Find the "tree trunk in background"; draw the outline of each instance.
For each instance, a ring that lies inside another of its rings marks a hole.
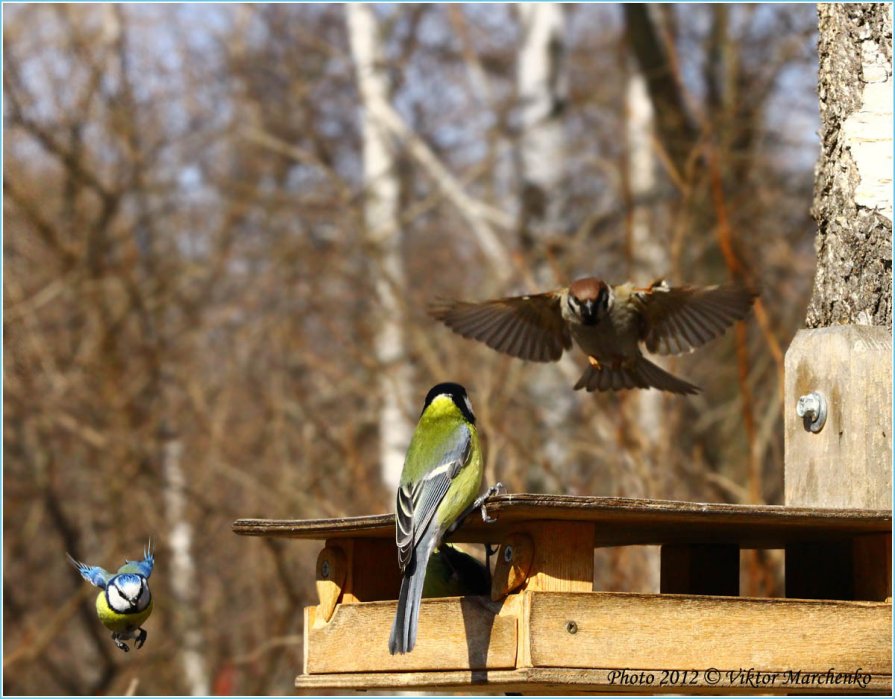
[[[390,489],[397,490],[406,450],[412,435],[413,425],[407,417],[411,412],[410,400],[411,376],[405,353],[403,292],[406,287],[402,250],[402,235],[399,220],[399,183],[386,125],[390,87],[376,20],[371,7],[364,4],[349,4],[345,6],[350,44],[356,68],[357,83],[364,110],[362,121],[364,177],[366,199],[364,211],[367,243],[373,255],[377,306],[375,352],[380,371],[378,389],[382,403],[379,416],[380,466],[384,484]]]
[[[643,74],[635,68],[629,72],[625,95],[626,172],[622,182],[626,182],[627,236],[629,279],[638,284],[645,284],[667,272],[668,248],[659,237],[652,214],[653,208],[649,201],[657,185],[654,143],[654,111]],[[640,480],[639,493],[626,489],[625,495],[648,497],[665,497],[665,471],[658,463],[658,452],[664,444],[663,394],[655,390],[631,391],[624,399],[628,426],[636,436],[640,454],[637,462]],[[630,564],[640,569],[639,576],[646,590],[659,591],[660,557],[657,547],[639,547],[638,556],[632,557]],[[660,367],[665,364],[663,358],[651,357]]]
[[[175,359],[171,356],[176,334],[169,322],[170,303],[163,282],[156,286],[158,298],[149,308],[141,305],[146,348],[154,357],[158,368],[150,380],[153,389],[146,393],[158,399],[160,421],[155,448],[162,472],[164,514],[168,529],[168,546],[172,554],[169,571],[173,601],[173,628],[182,643],[178,659],[183,669],[187,691],[194,696],[207,696],[210,688],[201,612],[201,601],[195,557],[193,530],[187,509],[188,484],[181,462],[183,445],[175,427],[178,421],[176,396],[182,387],[178,379]],[[138,107],[129,42],[130,25],[126,22],[123,6],[107,4],[104,19],[104,33],[115,43],[121,78],[121,93],[117,96],[122,110],[132,115],[126,137],[135,155],[131,177],[134,186],[136,217],[131,229],[140,257],[141,272],[146,279],[163,280],[159,262],[164,254],[158,247],[160,239],[150,201],[150,186],[141,156],[146,150],[139,124]]]
[[[572,280],[557,280],[551,272],[549,258],[551,246],[565,233],[563,216],[565,205],[562,183],[566,163],[563,115],[568,86],[564,8],[560,5],[545,2],[517,5],[522,34],[517,67],[517,88],[520,107],[519,155],[520,201],[518,232],[522,248],[530,251],[531,267],[537,288],[552,288]],[[529,386],[536,405],[543,406],[541,421],[548,436],[560,434],[573,408],[575,397],[565,384],[569,377],[550,368],[543,368],[533,373]],[[568,450],[563,440],[546,439],[543,457],[562,475],[568,467]],[[544,483],[547,488],[566,487],[571,479],[563,478],[565,483]]]
[[[536,249],[541,257],[548,242],[562,232],[564,199],[561,187],[566,161],[565,153],[566,143],[563,124],[563,115],[568,83],[565,44],[564,10],[561,5],[546,3],[533,3],[518,5],[523,38],[518,60],[517,84],[521,115],[519,146],[522,189],[519,230],[523,246]],[[548,283],[546,264],[535,270],[539,284]]]
[[[813,214],[819,226],[816,244],[818,260],[813,296],[808,308],[806,323],[809,328],[841,324],[892,326],[892,52],[892,6],[885,4],[819,4],[819,86],[821,125],[821,154],[817,168]]]
[[[659,137],[658,142],[664,150],[670,165],[680,174],[684,171],[687,161],[691,157],[697,134],[688,113],[671,57],[660,37],[650,16],[650,5],[641,3],[624,4],[626,37],[647,84],[647,88],[655,108],[656,126]]]
[[[179,655],[189,693],[193,696],[207,696],[211,690],[204,651],[204,642],[198,609],[201,600],[197,597],[200,587],[196,584],[202,577],[197,574],[193,553],[193,531],[187,515],[186,480],[181,463],[182,443],[176,434],[164,425],[160,436],[165,515],[170,527],[168,544],[172,554],[169,575],[173,597],[177,604],[174,628],[180,632],[181,651]]]
[[[653,135],[654,123],[653,108],[642,73],[635,69],[629,73],[625,100],[626,122],[625,126],[627,174],[624,180],[627,184],[627,235],[629,279],[642,286],[665,274],[668,255],[667,245],[657,236],[659,232],[652,219],[653,208],[648,199],[655,193],[656,184],[654,141]],[[662,492],[661,475],[657,470],[655,450],[662,441],[663,424],[662,413],[663,394],[656,390],[633,391],[627,404],[635,409],[629,417],[637,424],[647,497],[655,497]],[[653,357],[652,361],[660,365],[666,364],[661,358]]]

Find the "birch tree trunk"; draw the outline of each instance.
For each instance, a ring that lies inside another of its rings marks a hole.
[[[635,69],[629,75],[625,96],[625,131],[627,151],[628,219],[629,278],[636,283],[644,285],[666,273],[667,247],[660,238],[658,229],[654,224],[651,207],[648,202],[656,187],[656,162],[653,144],[654,112],[643,74]],[[637,432],[640,444],[644,497],[653,497],[662,492],[662,475],[656,465],[656,449],[663,442],[662,393],[653,389],[632,392],[628,405],[633,408],[629,417],[638,427]],[[652,356],[651,360],[662,366],[666,363],[660,358]]]
[[[367,243],[376,263],[374,268],[377,308],[376,319],[375,355],[380,368],[378,391],[382,402],[379,415],[380,465],[384,484],[390,489],[397,490],[406,450],[414,428],[408,417],[411,413],[410,398],[411,378],[405,352],[403,293],[406,287],[402,250],[402,233],[399,221],[399,183],[387,126],[390,110],[389,99],[390,87],[378,29],[373,11],[369,5],[352,3],[345,6],[348,32],[362,105],[363,167],[366,196],[364,212]]]
[[[518,144],[521,201],[519,210],[518,233],[522,247],[533,251],[532,275],[538,288],[550,288],[572,280],[558,280],[553,277],[547,259],[549,244],[564,234],[563,211],[565,204],[562,182],[566,161],[566,141],[562,119],[568,86],[564,10],[561,5],[549,3],[531,3],[517,5],[523,38],[517,65],[517,88],[520,107],[520,128]],[[568,468],[568,451],[563,438],[565,424],[571,414],[575,398],[565,383],[576,371],[567,370],[559,374],[551,368],[539,368],[533,373],[530,388],[535,404],[543,407],[541,418],[545,431],[544,456],[560,474]],[[563,487],[571,480],[565,477],[565,483],[551,484],[547,487]]]
[[[654,143],[654,113],[645,78],[640,70],[635,68],[629,72],[625,93],[625,131],[627,155],[628,216],[629,278],[639,284],[644,284],[666,273],[667,247],[658,236],[649,201],[657,185]],[[664,443],[665,422],[662,418],[664,396],[661,392],[653,390],[639,390],[626,395],[627,418],[630,425],[635,425],[640,454],[637,460],[640,483],[629,486],[625,494],[643,497],[665,497],[663,482],[666,472],[658,465],[658,452]],[[660,560],[658,547],[639,547],[629,562],[637,571],[645,590],[660,591]],[[664,361],[651,357],[657,364],[664,365]]]
[[[181,387],[177,379],[176,362],[170,355],[176,331],[170,328],[168,299],[162,302],[156,301],[149,310],[142,306],[143,324],[147,331],[145,341],[159,368],[152,378],[153,390],[149,393],[157,396],[160,417],[156,448],[161,464],[164,514],[168,529],[168,545],[172,554],[170,577],[174,608],[173,627],[182,642],[179,657],[188,691],[193,696],[206,696],[210,691],[210,686],[197,580],[201,579],[196,570],[193,529],[188,514],[187,481],[181,462],[183,445],[175,427],[177,423],[176,398]],[[156,248],[160,239],[151,210],[148,179],[140,156],[145,150],[137,116],[138,110],[128,43],[128,27],[122,5],[108,5],[103,18],[105,35],[115,43],[121,79],[120,105],[134,116],[124,122],[130,125],[127,137],[134,154],[132,177],[137,215],[132,229],[140,255],[142,272],[146,279],[161,279],[164,275],[159,270],[159,259],[163,254]]]
[[[892,328],[892,99],[892,4],[818,4],[819,28],[819,86],[821,122],[821,155],[817,167],[813,214],[819,226],[816,242],[818,261],[813,294],[805,323],[811,328],[840,324],[874,325]]]
[[[167,425],[163,425],[160,436],[162,471],[163,476],[165,516],[170,528],[168,544],[171,551],[170,576],[172,594],[177,603],[175,627],[181,635],[181,645],[180,660],[184,670],[186,684],[192,696],[207,696],[211,689],[204,650],[204,642],[198,609],[197,587],[196,582],[202,578],[197,573],[193,553],[193,530],[187,515],[186,478],[181,464],[182,442]]]
[[[561,185],[566,161],[565,153],[566,143],[562,120],[568,84],[565,44],[564,11],[561,5],[549,3],[519,4],[518,11],[522,25],[523,39],[518,62],[517,85],[521,110],[521,121],[519,145],[522,194],[519,228],[523,244],[527,247],[542,243],[561,232],[564,201]],[[545,264],[534,271],[539,278],[546,274]],[[538,278],[538,283],[543,284],[549,280]]]

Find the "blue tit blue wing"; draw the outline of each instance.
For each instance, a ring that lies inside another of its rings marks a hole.
[[[154,565],[154,556],[151,550],[151,542],[144,551],[144,559],[141,561],[132,561],[126,560],[124,565],[118,569],[118,573],[132,573],[140,575],[146,578],[150,578]]]
[[[398,491],[396,513],[397,517],[396,542],[398,546],[400,567],[403,571],[410,561],[414,550],[426,533],[434,515],[450,486],[451,482],[467,462],[471,448],[471,438],[469,428],[464,424],[459,424],[453,431],[441,450],[435,454],[436,465],[426,470],[425,475],[419,480],[402,485]]]
[[[98,566],[90,566],[84,563],[79,562],[70,555],[66,554],[68,559],[71,563],[78,571],[85,580],[100,588],[105,589],[109,580],[113,578],[113,574]]]

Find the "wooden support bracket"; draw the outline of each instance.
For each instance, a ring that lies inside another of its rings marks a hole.
[[[345,553],[337,546],[328,544],[323,548],[318,556],[316,567],[316,586],[319,602],[316,619],[325,623],[330,621],[336,606],[342,594],[343,588],[348,571]]]
[[[510,534],[498,549],[495,567],[492,578],[491,600],[498,601],[520,589],[529,577],[534,553],[534,547],[530,535],[520,534]]]

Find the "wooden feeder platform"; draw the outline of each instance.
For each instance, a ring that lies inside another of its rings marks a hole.
[[[238,520],[233,531],[243,535],[324,540],[317,564],[318,605],[305,608],[303,672],[295,679],[298,690],[418,690],[444,692],[556,694],[578,693],[827,694],[890,694],[892,686],[891,511],[754,506],[594,497],[513,494],[491,497],[486,508],[496,522],[486,525],[475,512],[449,541],[498,544],[491,597],[423,599],[416,647],[410,654],[390,656],[387,646],[400,584],[392,514],[324,520]],[[660,594],[602,592],[593,590],[595,547],[661,545]],[[740,549],[785,549],[785,598],[740,598]]]

